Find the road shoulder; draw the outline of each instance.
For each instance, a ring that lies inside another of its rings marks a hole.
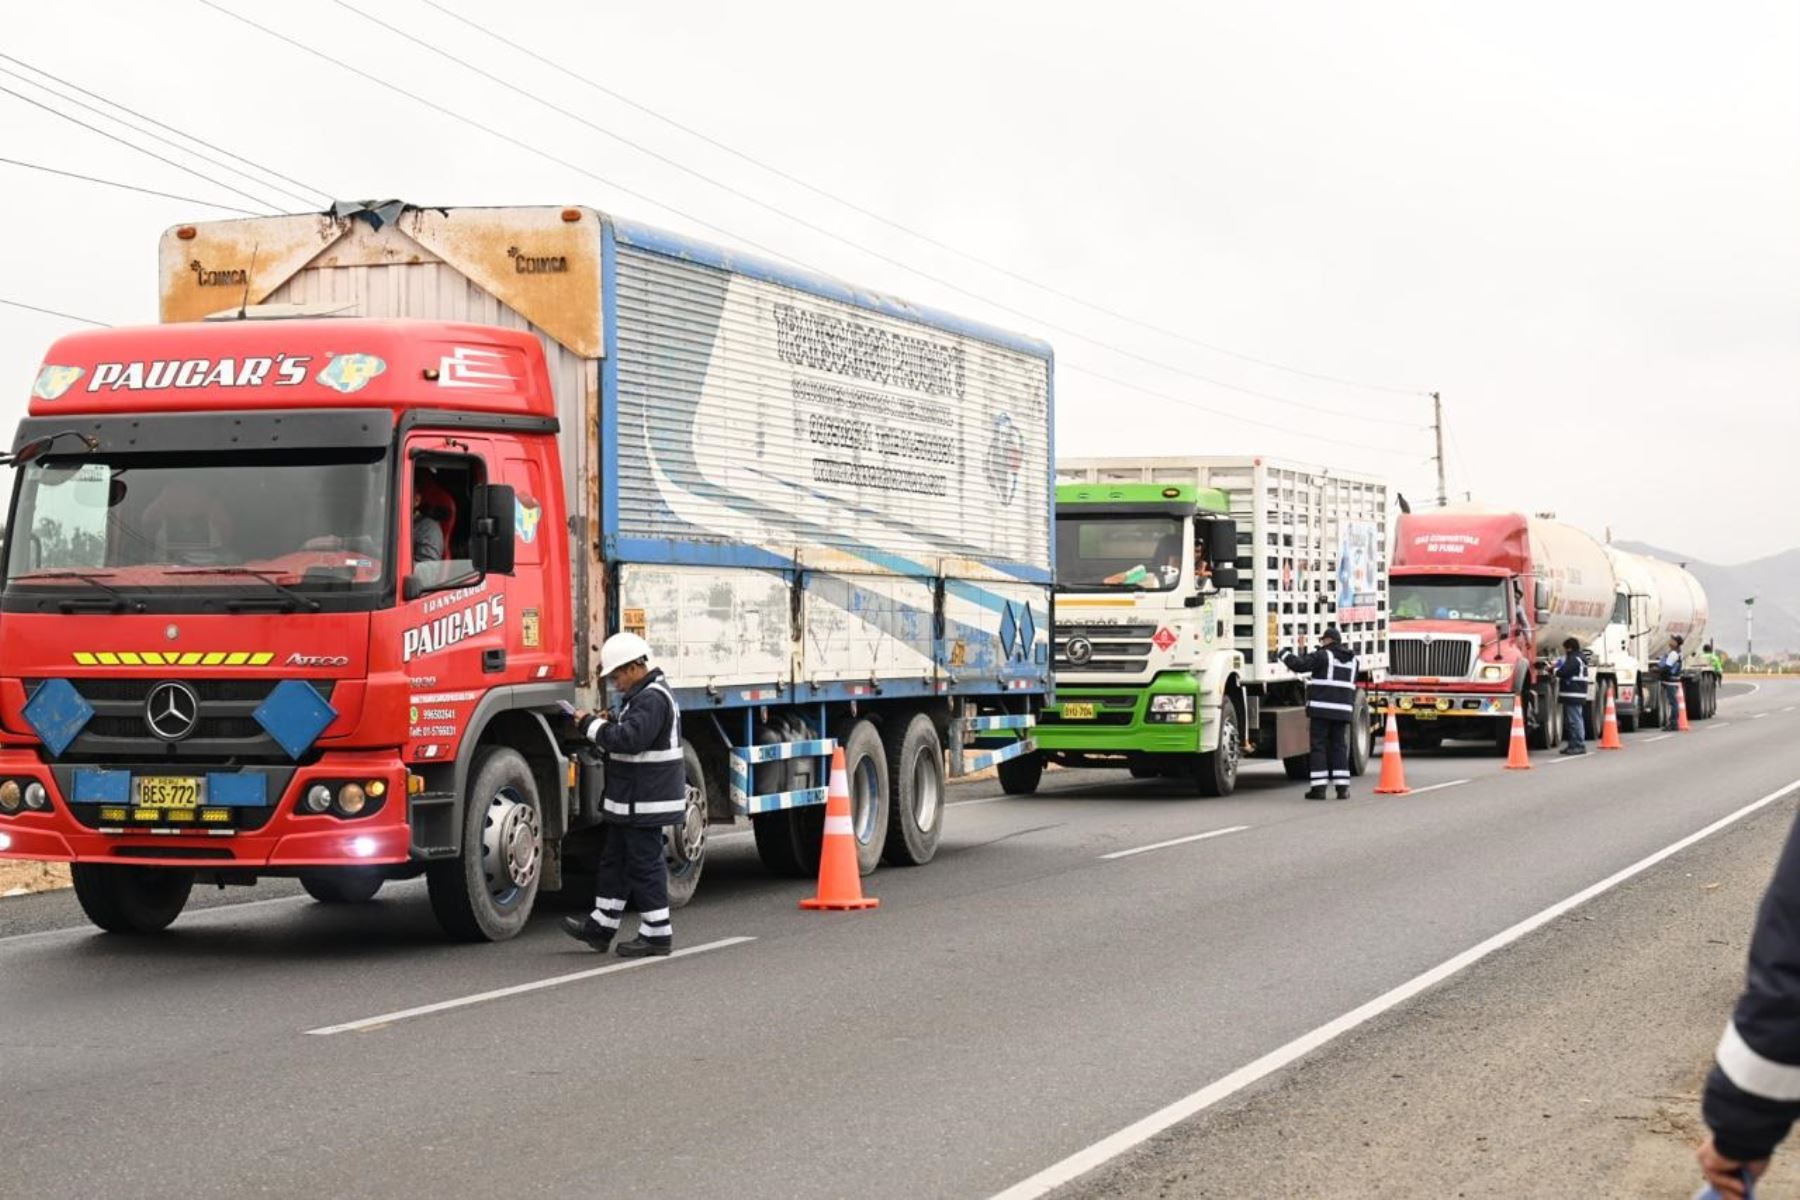
[[[1238,1197],[1242,1196],[1687,1197],[1696,1183],[1690,1149],[1702,1134],[1697,1093],[1741,978],[1753,915],[1796,809],[1785,801],[1755,815],[1617,888],[1347,1037],[1259,1090],[1161,1136],[1139,1151],[1066,1189],[1070,1196]],[[1778,1161],[1767,1191],[1787,1195],[1800,1179],[1800,1163]]]

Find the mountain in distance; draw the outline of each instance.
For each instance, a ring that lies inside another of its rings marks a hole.
[[[1620,549],[1686,565],[1706,589],[1710,614],[1708,634],[1724,652],[1740,657],[1745,649],[1744,598],[1755,596],[1754,649],[1758,656],[1800,653],[1800,547],[1731,567],[1716,565],[1682,553],[1632,541],[1615,542]]]

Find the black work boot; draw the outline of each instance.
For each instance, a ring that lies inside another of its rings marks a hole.
[[[1327,799],[1325,785],[1315,785],[1305,793],[1304,799],[1312,801],[1321,801]]]
[[[618,946],[616,952],[622,958],[666,957],[672,953],[672,940],[654,941],[638,936]]]
[[[1336,788],[1336,798],[1339,800],[1347,800],[1350,796],[1350,787],[1341,785]]]
[[[585,943],[593,950],[604,953],[611,947],[613,931],[600,924],[590,915],[581,918],[564,917],[560,926],[569,936]]]

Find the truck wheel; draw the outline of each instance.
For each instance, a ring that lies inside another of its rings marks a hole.
[[[180,869],[75,863],[71,869],[74,890],[81,908],[93,924],[107,932],[123,934],[148,934],[160,932],[174,921],[186,905],[194,882],[194,872]]]
[[[342,870],[304,874],[298,877],[302,887],[315,901],[330,905],[352,905],[368,903],[373,900],[385,881],[378,872],[362,870]]]
[[[686,795],[687,803],[682,822],[664,829],[669,904],[671,908],[682,908],[694,897],[704,867],[709,817],[707,782],[699,755],[690,742],[684,740],[682,746],[687,788]]]
[[[1008,795],[1027,796],[1035,794],[1039,787],[1045,764],[1041,753],[1032,753],[1002,762],[997,766],[997,774],[1004,793]]]
[[[887,766],[890,785],[889,825],[883,859],[891,865],[914,866],[926,864],[934,857],[942,832],[946,783],[944,749],[933,720],[922,712],[908,720],[900,737],[892,742]]]
[[[1287,779],[1296,782],[1310,782],[1310,753],[1291,756],[1282,760],[1283,766]]]
[[[1224,700],[1220,709],[1219,750],[1200,754],[1195,783],[1199,794],[1206,797],[1226,797],[1234,792],[1240,764],[1242,748],[1236,702],[1229,694]]]
[[[434,915],[447,935],[460,942],[504,941],[521,932],[532,910],[539,885],[544,849],[537,784],[524,758],[512,749],[494,746],[480,750],[472,763],[466,792],[461,854],[456,859],[432,862],[427,870],[428,891]]]
[[[1639,705],[1641,701],[1637,698],[1641,691],[1641,684],[1630,704],[1619,704],[1617,708],[1617,714],[1620,733],[1628,733],[1635,732],[1639,727]]]
[[[856,840],[859,870],[866,877],[878,867],[887,842],[890,819],[890,784],[887,754],[876,724],[866,718],[854,722],[842,739],[850,800],[852,832]],[[822,836],[823,810],[819,810],[820,832]]]
[[[816,852],[811,868],[807,866],[796,818],[804,809],[755,814],[752,818],[752,826],[758,855],[765,869],[773,875],[792,878],[803,878],[817,871]]]
[[[1372,724],[1366,697],[1359,691],[1354,700],[1351,727],[1349,735],[1350,773],[1354,778],[1365,775],[1372,752]]]
[[[1531,719],[1532,713],[1528,711],[1527,716],[1528,748],[1535,750],[1554,750],[1560,743],[1560,705],[1555,701],[1553,692],[1548,688],[1541,686],[1530,693],[1532,697],[1537,719],[1534,723]]]

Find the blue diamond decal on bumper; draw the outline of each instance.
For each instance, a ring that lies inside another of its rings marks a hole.
[[[296,680],[284,680],[275,686],[264,701],[251,715],[292,759],[299,759],[337,716],[336,710],[307,682]]]
[[[60,757],[94,715],[95,710],[68,680],[58,678],[46,681],[38,687],[22,713],[54,757]]]

